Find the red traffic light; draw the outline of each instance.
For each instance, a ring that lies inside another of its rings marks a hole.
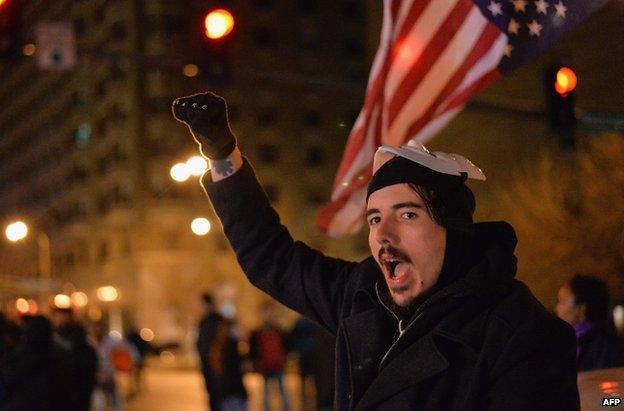
[[[231,33],[234,27],[234,17],[228,10],[222,9],[217,9],[208,13],[204,19],[205,33],[206,37],[212,40],[217,40],[223,38]]]
[[[555,90],[560,96],[565,97],[575,89],[577,85],[577,77],[575,73],[571,68],[567,67],[561,67],[557,72],[554,86]]]

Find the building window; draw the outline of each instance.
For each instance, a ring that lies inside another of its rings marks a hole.
[[[352,57],[359,57],[363,56],[364,50],[363,44],[360,40],[356,39],[346,39],[343,43],[343,48],[346,55]]]
[[[256,118],[258,125],[265,126],[274,125],[277,121],[277,112],[275,108],[263,108],[258,111]]]
[[[109,255],[109,250],[108,245],[106,242],[102,242],[99,247],[98,260],[101,263],[105,262],[108,259]]]
[[[279,191],[278,187],[272,184],[268,184],[264,186],[264,190],[267,195],[268,198],[271,203],[275,203],[275,202],[279,201]]]
[[[252,33],[252,39],[255,46],[259,48],[269,48],[272,44],[273,40],[271,31],[267,28],[256,28]]]
[[[309,204],[313,206],[319,206],[326,203],[328,200],[323,194],[320,190],[312,190],[307,193],[307,199]]]
[[[108,197],[104,195],[98,199],[98,209],[101,214],[102,214],[106,213],[109,209],[110,205],[109,199],[107,198]]]
[[[102,80],[96,85],[95,92],[96,97],[101,98],[103,98],[104,97],[106,93],[106,89],[107,85],[106,84],[106,80]]]
[[[254,0],[254,2],[253,3],[256,9],[264,11],[268,11],[272,10],[273,6],[273,4],[271,0]]]
[[[303,124],[308,128],[319,128],[322,124],[322,115],[319,110],[313,109],[307,109],[303,114]]]
[[[127,36],[127,32],[125,22],[121,21],[117,21],[112,24],[111,29],[111,38],[114,40],[119,41],[124,40]]]
[[[324,164],[326,160],[325,152],[322,148],[318,147],[311,147],[307,149],[306,157],[306,161],[309,166],[320,166]]]
[[[276,146],[268,143],[258,145],[258,157],[260,161],[266,164],[273,164],[277,161],[278,157],[278,150]]]
[[[81,17],[74,19],[74,29],[76,33],[77,37],[82,37],[82,36],[85,32],[85,27],[86,27],[84,19]]]
[[[315,0],[299,0],[298,2],[299,10],[304,13],[309,14],[316,14],[318,11],[318,2]]]
[[[81,124],[76,130],[74,134],[74,140],[73,142],[78,149],[83,149],[87,148],[90,142],[91,136],[91,128],[90,124],[85,122]]]
[[[164,234],[164,247],[167,249],[179,249],[180,247],[180,236],[178,232],[176,231],[170,231]]]
[[[362,20],[362,10],[360,1],[351,0],[347,0],[342,2],[341,7],[341,13],[343,20],[354,21],[358,21]]]

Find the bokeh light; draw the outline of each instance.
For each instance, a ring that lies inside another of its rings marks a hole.
[[[189,77],[194,77],[198,75],[199,73],[199,67],[195,64],[186,64],[183,68],[183,72],[184,76]]]
[[[191,224],[191,228],[194,234],[201,236],[205,235],[210,231],[211,227],[209,220],[203,217],[198,217],[193,220]]]
[[[208,168],[208,162],[203,157],[199,156],[194,156],[189,158],[186,163],[188,167],[190,174],[194,176],[199,176],[203,174]]]
[[[206,32],[205,33],[208,38],[215,40],[223,37],[231,33],[234,27],[234,19],[231,13],[224,9],[218,9],[209,13],[204,20]]]
[[[83,292],[78,291],[71,294],[71,301],[75,306],[80,307],[85,307],[88,303],[88,299],[87,295]]]
[[[27,236],[28,232],[28,227],[24,222],[20,221],[15,222],[8,225],[5,231],[6,236],[10,241],[15,242],[19,241],[23,239]]]
[[[71,307],[71,300],[69,296],[65,294],[56,294],[54,298],[54,302],[55,306],[62,309],[69,308]]]
[[[115,287],[111,286],[102,286],[104,287],[99,287],[97,290],[97,295],[100,300],[106,302],[111,302],[117,300],[119,295],[117,290]]]
[[[142,328],[139,333],[141,338],[145,341],[149,342],[153,340],[155,336],[153,331],[151,329],[147,328]]]
[[[171,167],[170,171],[170,175],[175,181],[182,182],[186,181],[191,175],[188,165],[184,163],[177,163]]]
[[[25,314],[29,312],[30,306],[29,302],[26,299],[22,298],[18,298],[15,304],[17,311],[21,313],[21,314]]]
[[[31,43],[29,43],[24,45],[22,51],[24,56],[32,56],[34,55],[36,51],[36,47],[35,44]]]

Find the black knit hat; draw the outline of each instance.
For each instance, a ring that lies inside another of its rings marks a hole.
[[[473,223],[472,216],[475,210],[475,199],[473,193],[465,184],[467,174],[454,175],[436,171],[404,157],[397,156],[389,160],[378,169],[372,177],[367,190],[367,201],[372,193],[382,188],[392,185],[404,183],[413,185],[425,203],[432,218],[447,229],[451,228],[463,231],[471,231]]]

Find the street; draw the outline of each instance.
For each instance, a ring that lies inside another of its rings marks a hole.
[[[127,402],[125,410],[130,411],[201,411],[208,410],[207,399],[202,377],[198,371],[160,368],[145,368],[144,381],[142,391]],[[247,373],[244,381],[249,394],[249,411],[262,411],[262,381],[260,375],[253,373]],[[301,410],[301,399],[299,394],[300,384],[296,374],[286,374],[286,383],[292,410]],[[279,411],[280,407],[276,388],[272,397],[272,408]]]

